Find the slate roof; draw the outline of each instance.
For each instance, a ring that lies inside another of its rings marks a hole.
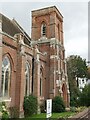
[[[19,33],[23,33],[25,37],[24,38],[24,43],[28,45],[30,45],[31,39],[28,35],[24,30],[18,23],[15,19],[11,20],[5,16],[0,13],[0,19],[2,22],[2,31],[13,37],[14,37],[14,35]]]

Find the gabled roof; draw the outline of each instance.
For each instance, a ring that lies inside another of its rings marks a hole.
[[[13,37],[14,37],[15,34],[22,33],[24,34],[24,40],[25,44],[30,45],[31,39],[28,35],[24,30],[18,23],[15,19],[11,20],[5,16],[0,13],[0,18],[2,22],[2,31]]]

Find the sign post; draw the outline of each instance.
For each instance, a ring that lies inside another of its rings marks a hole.
[[[52,99],[47,99],[47,103],[46,106],[47,104],[46,113],[46,118],[50,119],[49,118],[52,116]]]

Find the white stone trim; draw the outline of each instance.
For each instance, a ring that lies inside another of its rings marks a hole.
[[[7,102],[11,102],[11,96],[10,98],[0,97],[0,102],[4,102],[2,101]]]

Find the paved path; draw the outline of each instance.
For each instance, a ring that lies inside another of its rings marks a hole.
[[[90,120],[90,108],[88,108],[83,111],[77,114],[70,118],[72,120]],[[68,118],[68,120],[69,120],[69,119]]]

